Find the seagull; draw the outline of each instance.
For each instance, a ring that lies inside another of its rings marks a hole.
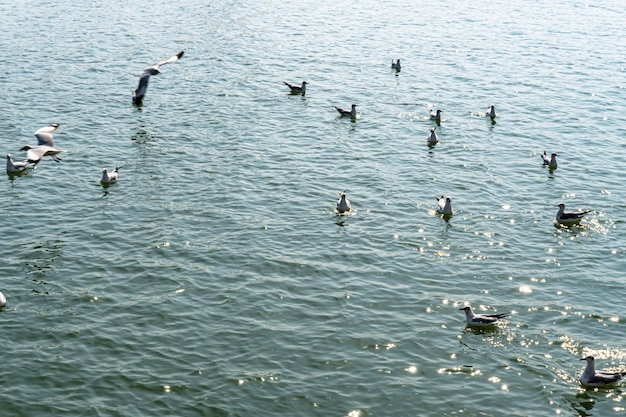
[[[401,68],[400,58],[396,60],[392,60],[391,64],[391,68],[393,69],[400,70]]]
[[[351,110],[349,111],[333,106],[333,108],[339,112],[342,117],[344,116],[348,116],[352,118],[356,118],[356,109],[357,105],[352,103]]]
[[[437,128],[432,128],[431,130],[430,128],[430,133],[428,137],[428,143],[431,144],[435,144],[439,142],[439,140],[438,136],[435,131],[436,129]]]
[[[556,219],[559,223],[563,224],[568,225],[578,224],[583,218],[587,214],[591,212],[591,210],[579,212],[571,212],[567,213],[563,210],[565,210],[565,205],[562,203],[558,204],[559,209],[556,215]]]
[[[350,211],[351,210],[351,206],[350,202],[347,198],[345,193],[339,193],[340,198],[337,202],[337,211],[340,213],[345,213]]]
[[[6,304],[6,298],[2,292],[0,290],[0,308],[4,307]]]
[[[102,171],[102,176],[100,182],[104,185],[112,184],[113,183],[117,182],[118,176],[119,167],[115,167],[113,171],[109,173],[107,169],[105,167]]]
[[[438,125],[441,121],[441,115],[440,115],[443,110],[438,109],[435,114],[432,110],[431,108],[430,113],[430,119],[435,121]]]
[[[596,372],[594,363],[595,359],[590,355],[580,359],[581,360],[585,360],[587,364],[579,379],[583,386],[598,387],[607,386],[612,385],[623,379],[626,374],[626,372],[608,372],[600,371]]]
[[[497,114],[495,110],[495,106],[493,105],[491,105],[488,110],[486,114],[486,117],[491,117],[489,118],[493,119],[497,117]]]
[[[21,148],[20,151],[27,151],[27,158],[28,162],[37,165],[44,156],[51,156],[54,161],[59,162],[62,160],[55,154],[65,151],[54,148],[53,134],[60,124],[51,124],[51,125],[40,129],[35,132],[35,136],[38,141],[38,146],[30,146],[28,145]]]
[[[449,197],[445,198],[445,201],[443,195],[440,197],[434,197],[438,200],[438,205],[437,212],[444,215],[452,215],[453,213],[451,205],[451,198]]]
[[[309,84],[305,81],[303,81],[301,86],[293,85],[283,81],[283,83],[291,89],[291,94],[300,94],[304,96],[306,92],[306,85]]]
[[[557,162],[556,157],[559,156],[557,153],[552,153],[550,157],[548,157],[545,151],[544,152],[541,156],[543,161],[543,165],[547,165],[551,169],[556,169],[558,165]]]
[[[146,68],[142,71],[137,89],[133,92],[133,104],[140,107],[143,103],[143,99],[146,93],[150,77],[151,76],[160,74],[161,72],[159,69],[160,66],[169,63],[174,62],[180,59],[184,55],[184,51],[182,51],[175,55],[174,55],[166,60],[157,63],[151,66]]]
[[[507,316],[507,313],[497,314],[475,314],[470,306],[466,306],[458,310],[464,310],[466,314],[467,324],[468,326],[481,327],[486,327],[495,325],[499,320]]]
[[[26,169],[28,168],[28,161],[14,162],[10,154],[7,154],[7,160],[6,171],[10,173],[18,173],[22,172]]]

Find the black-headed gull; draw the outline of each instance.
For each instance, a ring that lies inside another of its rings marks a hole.
[[[7,154],[7,160],[6,171],[9,173],[18,173],[22,172],[27,169],[29,165],[28,161],[13,161],[11,154]]]
[[[339,213],[345,213],[350,211],[351,209],[351,204],[347,197],[345,193],[339,193],[339,199],[337,202],[336,208]]]
[[[583,219],[584,215],[592,212],[591,210],[576,212],[565,212],[565,205],[562,203],[558,204],[559,209],[556,216],[556,220],[561,224],[570,225],[579,223]]]
[[[100,182],[103,184],[111,184],[117,182],[118,178],[118,175],[119,167],[115,167],[113,171],[112,172],[108,172],[108,171],[105,167],[102,171],[102,176]]]
[[[146,68],[142,71],[137,89],[133,92],[133,103],[138,106],[141,106],[148,87],[150,76],[160,74],[161,72],[159,69],[160,66],[169,63],[174,62],[180,59],[184,55],[184,51],[182,51],[175,55],[174,55],[166,60],[157,63],[151,66]]]
[[[547,166],[551,169],[556,169],[558,165],[557,162],[556,157],[559,156],[557,153],[552,153],[549,157],[545,151],[544,152],[541,156],[543,163],[543,165]]]
[[[506,317],[508,315],[506,313],[496,314],[475,314],[470,306],[466,306],[458,310],[464,310],[466,314],[467,325],[475,327],[483,327],[492,326],[496,324],[501,319]]]
[[[302,82],[301,86],[293,85],[283,81],[284,84],[290,88],[291,92],[291,94],[298,94],[305,95],[306,91],[306,85],[309,84],[305,81]]]
[[[497,114],[495,110],[495,106],[493,105],[491,105],[488,109],[486,115],[486,117],[491,117],[489,118],[493,119],[497,117]]]
[[[435,121],[438,125],[441,121],[441,114],[443,111],[444,110],[437,109],[436,112],[433,112],[432,108],[429,113],[429,115],[430,119]]]
[[[579,379],[582,385],[592,387],[600,387],[613,385],[622,380],[626,373],[626,372],[615,372],[595,371],[595,357],[589,355],[579,360],[585,360],[587,364]]]
[[[391,64],[391,68],[396,70],[400,70],[401,68],[400,58],[396,60],[392,60]]]
[[[357,113],[356,110],[357,105],[356,104],[352,104],[351,106],[351,110],[350,111],[334,106],[332,107],[339,112],[342,117],[347,116],[352,118],[356,118]]]
[[[38,141],[38,145],[34,146],[30,146],[28,145],[21,148],[20,151],[27,151],[27,160],[34,165],[38,164],[44,156],[50,156],[56,163],[62,160],[57,156],[57,154],[65,151],[56,149],[54,145],[53,134],[60,124],[52,124],[40,129],[35,132],[35,136]]]
[[[431,144],[435,144],[439,142],[439,138],[436,132],[436,128],[431,128],[428,137],[428,143]]]
[[[438,203],[438,205],[437,212],[444,215],[451,215],[453,214],[451,202],[451,198],[450,197],[444,198],[443,194],[441,197],[435,197]]]

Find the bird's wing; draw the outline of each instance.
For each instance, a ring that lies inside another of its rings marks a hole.
[[[166,60],[159,62],[156,64],[155,65],[156,67],[169,63],[174,62],[180,59],[184,55],[184,51],[182,51],[172,56]]]
[[[622,373],[601,373],[599,372],[594,375],[589,377],[589,379],[584,383],[591,385],[602,385],[614,383],[622,379]]]
[[[44,145],[54,147],[53,134],[58,125],[54,124],[54,125],[47,126],[40,129],[35,132],[35,136],[38,141],[38,145]]]
[[[472,323],[479,324],[492,324],[496,322],[498,318],[488,316],[486,315],[476,315],[471,319]]]
[[[484,314],[484,316],[497,319],[505,318],[508,315],[505,313],[498,313],[496,314]]]
[[[150,77],[149,73],[145,74],[144,72],[141,77],[137,88],[134,94],[138,97],[143,97],[146,93]]]
[[[46,146],[35,146],[37,147],[30,148],[27,152],[27,158],[28,162],[35,163],[36,163],[41,160],[41,159],[50,148]]]

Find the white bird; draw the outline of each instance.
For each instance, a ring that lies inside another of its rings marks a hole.
[[[6,298],[2,292],[0,290],[0,308],[4,307],[6,304]]]
[[[431,144],[435,144],[439,142],[439,138],[435,130],[436,130],[436,128],[432,128],[431,130],[430,128],[430,133],[428,137],[428,143]]]
[[[12,156],[9,154],[7,154],[7,160],[6,171],[10,173],[18,173],[22,172],[29,167],[28,162],[29,161],[20,161],[16,162],[12,160]]]
[[[356,104],[352,104],[351,106],[351,110],[350,111],[342,109],[335,106],[332,107],[339,112],[342,117],[344,116],[348,116],[352,118],[355,118],[357,113],[356,110],[357,105]]]
[[[141,106],[143,103],[143,99],[146,93],[150,77],[151,76],[160,74],[161,72],[159,68],[162,65],[169,63],[174,62],[180,59],[184,55],[184,51],[182,51],[175,55],[174,55],[166,60],[157,63],[151,66],[146,68],[142,71],[137,89],[133,92],[133,103],[138,106]]]
[[[626,374],[626,372],[615,372],[595,371],[595,360],[593,356],[589,355],[579,360],[585,360],[587,364],[579,379],[583,386],[598,387],[613,385],[623,379]]]
[[[102,171],[102,176],[100,182],[103,184],[111,184],[117,182],[118,179],[118,175],[119,167],[115,167],[113,171],[109,173],[107,169],[105,167]]]
[[[491,105],[488,110],[486,114],[486,117],[491,117],[489,118],[493,119],[497,117],[497,114],[495,110],[495,106],[493,105]]]
[[[393,69],[400,70],[401,68],[400,58],[396,60],[392,60],[391,64],[391,68]]]
[[[432,109],[430,109],[430,113],[429,115],[431,120],[434,120],[438,125],[441,121],[441,112],[443,112],[443,110],[437,109],[434,113]]]
[[[337,202],[337,211],[340,213],[345,213],[350,211],[351,209],[351,204],[349,200],[347,198],[345,193],[339,193],[340,198]]]
[[[288,86],[291,90],[291,94],[300,94],[304,96],[306,92],[306,85],[309,84],[305,81],[303,81],[301,86],[293,85],[283,81],[284,84]]]
[[[450,197],[444,198],[443,194],[441,197],[435,197],[438,202],[438,205],[437,212],[444,215],[452,215],[453,213],[451,203],[451,199]]]
[[[492,326],[496,324],[499,320],[507,316],[507,313],[495,314],[475,314],[470,306],[466,306],[458,310],[464,310],[466,314],[467,325],[477,327],[483,327]]]
[[[591,212],[591,210],[576,212],[565,212],[565,205],[562,203],[558,204],[559,209],[556,215],[556,219],[559,223],[563,224],[568,225],[578,224],[583,218],[587,214]]]
[[[543,165],[549,166],[550,169],[556,169],[558,165],[557,162],[556,157],[559,156],[557,153],[552,153],[550,157],[549,158],[547,154],[545,150],[544,153],[540,156],[542,157]]]
[[[30,146],[28,145],[21,148],[20,151],[27,151],[27,158],[28,162],[37,165],[44,156],[50,156],[56,163],[62,160],[57,156],[57,154],[65,151],[56,149],[54,145],[53,134],[60,124],[51,124],[51,125],[40,129],[35,132],[35,136],[38,141],[38,145],[34,146]]]

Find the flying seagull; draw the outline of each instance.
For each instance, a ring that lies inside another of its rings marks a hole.
[[[578,224],[583,218],[587,214],[591,212],[591,210],[578,212],[565,212],[565,205],[562,203],[558,204],[559,209],[557,213],[556,218],[557,222],[565,225],[569,225]]]
[[[477,327],[483,327],[492,326],[496,324],[499,320],[507,316],[507,313],[495,314],[475,314],[470,306],[466,306],[458,310],[464,310],[466,314],[467,325]]]
[[[356,104],[352,104],[351,106],[351,110],[350,111],[339,108],[335,106],[332,107],[339,112],[342,117],[344,116],[348,116],[352,118],[355,118],[356,116],[356,109],[357,105]]]
[[[57,154],[65,151],[54,148],[53,134],[60,124],[51,124],[51,125],[40,129],[35,132],[35,136],[39,143],[35,146],[30,146],[28,145],[21,148],[20,151],[27,151],[27,162],[37,165],[44,156],[51,156],[52,159],[57,162],[61,161]]]
[[[293,85],[283,81],[284,84],[290,88],[291,92],[291,94],[300,94],[304,96],[306,92],[306,85],[309,84],[305,81],[303,81],[301,86]]]
[[[180,59],[184,55],[184,51],[182,51],[175,55],[174,55],[166,60],[157,63],[151,66],[146,68],[142,71],[137,89],[133,92],[133,104],[140,107],[143,103],[143,99],[146,93],[150,77],[151,76],[160,74],[161,72],[159,68],[162,65],[169,63],[174,62]]]
[[[590,355],[580,359],[581,360],[585,360],[587,363],[586,367],[579,379],[583,386],[596,387],[609,386],[621,381],[626,374],[626,372],[615,372],[595,371],[594,357]]]

